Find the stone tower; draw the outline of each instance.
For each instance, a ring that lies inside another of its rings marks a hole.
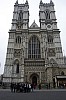
[[[50,0],[50,3],[43,3],[42,0],[40,2],[39,9],[40,9],[39,13],[39,17],[40,27],[41,35],[42,45],[41,49],[43,54],[42,53],[43,58],[45,58],[46,73],[47,77],[46,75],[47,81],[48,82],[52,82],[53,80],[52,76],[53,78],[55,75],[59,75],[60,73],[59,69],[63,66],[64,66],[64,61],[63,56],[61,43],[60,36],[60,32],[58,28],[57,27],[56,17],[55,15],[54,2],[53,4],[52,0]]]
[[[12,24],[11,30],[9,30],[9,37],[7,50],[6,59],[5,65],[3,78],[3,82],[9,82],[7,83],[16,82],[28,82],[38,85],[36,84],[42,83],[42,84],[46,83],[50,83],[52,87],[54,83],[55,85],[55,76],[57,75],[61,75],[62,70],[66,75],[66,70],[63,57],[61,42],[60,37],[60,32],[58,28],[57,29],[56,15],[55,17],[54,3],[50,0],[50,3],[43,3],[42,0],[40,0],[39,9],[39,18],[40,28],[34,21],[30,27],[29,26],[29,8],[28,1],[26,0],[25,4],[18,4],[18,2],[17,0],[14,6],[14,11],[13,15]]]
[[[12,25],[11,30],[9,30],[9,37],[7,50],[6,59],[4,73],[4,77],[7,77],[6,78],[6,79],[4,78],[3,80],[5,82],[12,82],[10,81],[19,82],[23,82],[24,80],[24,57],[27,55],[24,53],[27,53],[27,46],[25,46],[27,42],[28,35],[29,21],[29,8],[28,1],[26,0],[25,4],[18,4],[18,0],[17,0],[14,6],[14,10],[13,14]]]

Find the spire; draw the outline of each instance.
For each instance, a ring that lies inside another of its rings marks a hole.
[[[42,0],[40,0],[40,4],[43,4]]]
[[[53,5],[54,5],[53,1],[51,0],[50,0],[50,4]]]
[[[49,1],[52,2],[52,0]]]
[[[26,4],[28,4],[28,0],[26,0]]]
[[[18,0],[17,0],[15,4],[18,4]]]
[[[35,19],[34,22],[35,24]]]

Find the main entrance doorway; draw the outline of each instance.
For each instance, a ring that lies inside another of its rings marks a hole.
[[[31,82],[33,85],[37,85],[39,81],[39,75],[36,73],[32,73],[34,74],[31,74],[30,78]]]
[[[34,76],[32,78],[32,84],[38,85],[37,84],[37,78],[38,77]]]

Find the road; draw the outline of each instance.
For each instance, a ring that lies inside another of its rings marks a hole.
[[[30,93],[11,93],[10,90],[0,90],[0,100],[66,100],[66,90],[39,90],[41,91],[37,90],[36,90]]]

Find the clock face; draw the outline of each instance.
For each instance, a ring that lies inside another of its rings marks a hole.
[[[47,28],[49,31],[52,27],[50,24],[47,24]]]

